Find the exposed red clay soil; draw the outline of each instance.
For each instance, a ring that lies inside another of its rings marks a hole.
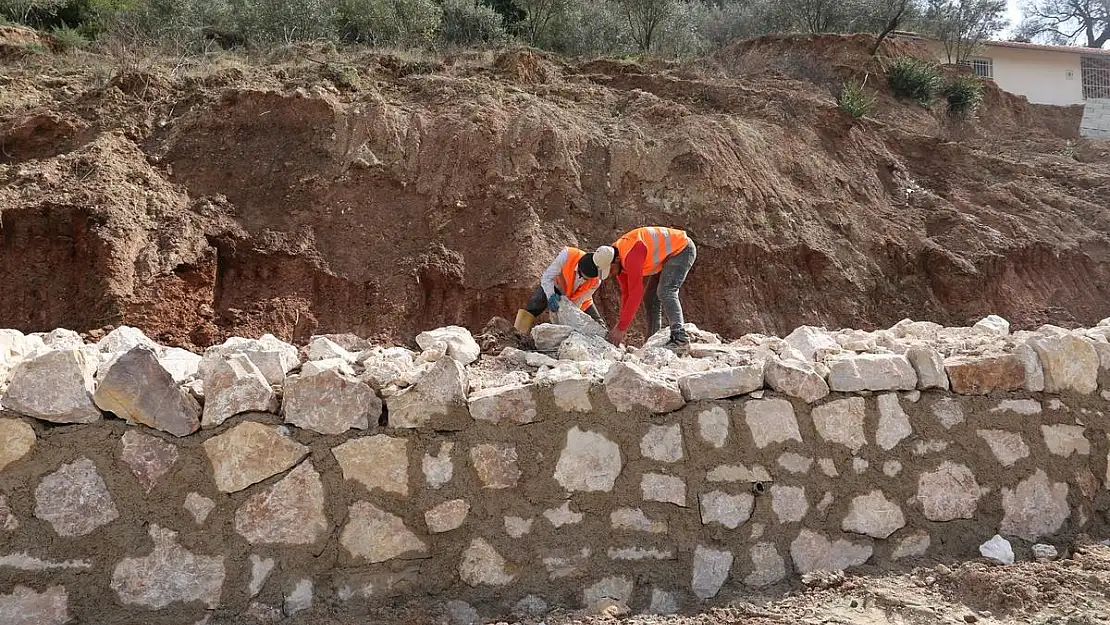
[[[36,332],[60,326],[86,331],[126,322],[167,343],[202,347],[229,336],[274,333],[288,340],[341,332],[404,342],[421,329],[452,323],[480,332],[494,315],[512,319],[561,245],[595,247],[640,224],[684,227],[699,245],[699,259],[682,293],[690,321],[728,335],[786,331],[802,323],[871,328],[911,317],[959,325],[996,312],[1019,326],[1092,323],[1110,314],[1110,147],[1076,139],[1079,110],[1035,106],[991,87],[978,122],[952,123],[944,113],[898,102],[889,93],[868,37],[757,38],[695,63],[642,65],[613,61],[574,63],[528,50],[459,55],[430,62],[308,48],[253,65],[230,56],[184,64],[36,54],[0,66],[0,277],[5,297],[0,326]],[[875,118],[856,122],[837,109],[834,87],[849,78],[880,91]],[[616,286],[605,285],[598,302],[611,323],[616,315]],[[897,40],[880,52],[887,57],[915,53],[914,44]]]

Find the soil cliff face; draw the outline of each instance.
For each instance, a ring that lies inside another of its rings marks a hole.
[[[644,223],[684,227],[699,244],[699,258],[682,294],[691,321],[726,334],[780,332],[804,323],[864,327],[885,326],[907,316],[958,324],[995,312],[1020,325],[1094,323],[1110,308],[1110,165],[1105,146],[1068,141],[1080,112],[1037,107],[993,89],[978,122],[953,125],[940,113],[895,102],[867,54],[867,38],[821,37],[748,41],[693,65],[651,67],[604,61],[572,65],[528,51],[508,51],[492,61],[472,54],[429,65],[370,55],[340,57],[309,51],[326,62],[99,69],[71,61],[14,60],[4,69],[6,90],[0,105],[0,238],[0,275],[6,295],[0,326],[35,331],[61,326],[91,329],[128,322],[167,342],[202,346],[229,336],[272,332],[291,340],[329,331],[405,340],[416,330],[455,322],[478,330],[492,315],[512,316],[561,245],[594,247]],[[839,111],[826,81],[865,74],[880,91],[876,118],[855,122]],[[611,321],[616,316],[617,290],[606,284],[599,302]],[[897,41],[887,54],[913,52]]]

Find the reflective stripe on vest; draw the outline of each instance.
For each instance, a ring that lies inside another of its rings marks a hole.
[[[648,249],[644,264],[643,271],[644,276],[654,275],[662,270],[663,263],[669,258],[686,247],[688,239],[684,231],[662,227],[642,227],[629,232],[616,242],[615,246],[618,250],[622,259],[630,252],[636,241],[642,241]]]
[[[600,278],[585,278],[579,288],[573,289],[577,275],[576,269],[579,262],[587,253],[582,250],[572,247],[567,247],[567,260],[561,271],[556,283],[567,298],[583,309],[587,308],[586,303],[590,301],[590,295],[600,284]]]

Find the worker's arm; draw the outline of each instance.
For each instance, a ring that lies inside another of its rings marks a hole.
[[[620,315],[617,327],[621,332],[626,332],[642,302],[644,289],[643,268],[647,253],[647,246],[642,242],[637,242],[632,248],[626,258],[621,259],[622,270],[618,278],[621,289],[621,296]]]
[[[549,300],[553,297],[556,287],[555,282],[567,260],[568,256],[568,250],[564,247],[554,261],[543,273],[541,279],[541,287]]]
[[[579,307],[582,311],[588,312],[592,317],[594,313],[589,313],[590,309],[594,309],[596,313],[596,308],[594,307],[593,296],[595,294],[601,283],[599,281],[596,286],[589,290],[582,293],[580,297],[583,297],[582,302]]]

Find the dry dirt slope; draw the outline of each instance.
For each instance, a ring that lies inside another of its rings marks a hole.
[[[296,49],[252,63],[225,56],[202,62],[21,55],[10,46],[0,71],[0,280],[5,286],[0,326],[33,331],[63,326],[85,331],[120,322],[135,325],[166,342],[204,345],[227,336],[272,332],[291,340],[326,331],[407,339],[415,330],[455,322],[479,329],[492,315],[511,316],[560,245],[593,247],[645,222],[686,228],[699,243],[699,261],[684,292],[692,321],[727,334],[786,331],[800,323],[863,327],[888,325],[906,316],[959,324],[995,311],[1021,326],[1096,321],[1110,310],[1110,163],[1106,146],[1064,141],[1077,125],[1076,111],[1048,111],[991,91],[981,123],[954,129],[940,114],[898,103],[882,92],[876,118],[856,124],[839,112],[826,84],[850,74],[882,87],[865,38],[821,37],[744,42],[696,64],[652,67],[604,61],[574,65],[527,51],[460,55],[433,63],[372,54]],[[614,289],[606,287],[603,308],[615,315]],[[914,51],[899,43],[887,55]]]

